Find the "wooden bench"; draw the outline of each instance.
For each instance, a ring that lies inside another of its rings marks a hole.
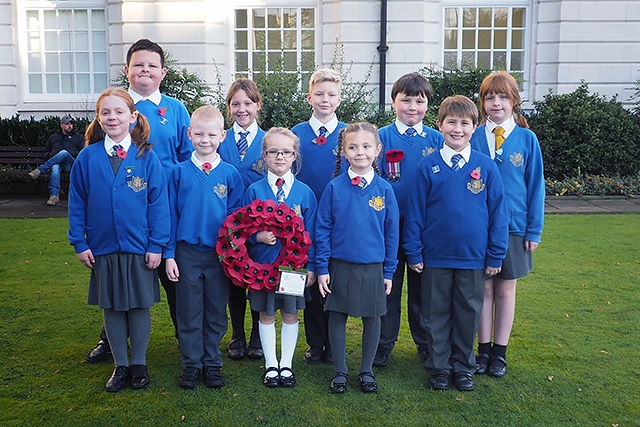
[[[24,188],[26,182],[33,183],[36,192],[39,192],[40,188],[38,184],[48,181],[47,177],[50,173],[42,174],[35,182],[28,178],[28,174],[47,160],[44,154],[44,147],[0,146],[0,181],[2,184],[0,187],[0,192],[5,193],[14,183],[19,188]],[[63,188],[67,186],[69,179],[69,173],[61,173],[61,181]]]

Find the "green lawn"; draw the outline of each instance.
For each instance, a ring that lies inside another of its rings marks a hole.
[[[299,385],[292,389],[267,389],[261,385],[262,363],[253,361],[233,362],[225,358],[226,387],[217,391],[200,385],[196,390],[181,390],[176,383],[180,372],[179,351],[171,329],[165,301],[154,306],[148,360],[152,384],[149,389],[108,394],[103,387],[113,368],[112,364],[90,365],[83,362],[86,352],[95,344],[102,323],[100,310],[85,303],[89,271],[80,265],[66,239],[66,219],[0,219],[0,425],[9,426],[221,425],[322,426],[346,425],[469,426],[632,426],[640,425],[640,251],[640,215],[560,215],[547,216],[542,245],[534,255],[536,270],[519,283],[516,319],[509,351],[509,374],[501,380],[476,376],[476,392],[464,393],[455,391],[435,392],[427,388],[427,376],[413,348],[405,320],[401,336],[388,367],[376,370],[380,392],[370,395],[362,394],[353,374],[346,395],[332,395],[328,388],[331,366],[307,366],[301,359],[306,346],[302,326],[294,367]],[[351,372],[357,373],[359,362],[360,322],[355,318],[349,321],[348,361]]]

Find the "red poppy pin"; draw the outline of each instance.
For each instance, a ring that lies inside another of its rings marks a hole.
[[[121,159],[125,159],[127,156],[127,152],[122,148],[118,148],[116,152],[117,157],[118,157]]]
[[[355,176],[355,177],[351,179],[351,184],[354,185],[358,186],[360,185],[362,181],[360,176]]]
[[[313,143],[318,145],[320,146],[325,145],[327,141],[325,136],[319,136],[312,140]]]
[[[162,117],[164,117],[166,114],[169,107],[159,107],[158,110],[158,114]]]
[[[403,160],[405,154],[403,150],[399,149],[393,149],[386,152],[386,158],[388,162],[399,162]]]
[[[207,162],[206,162],[202,164],[202,170],[208,175],[212,169],[212,167],[211,163]]]
[[[479,170],[475,169],[470,174],[471,178],[475,180],[479,180],[481,178],[481,174]]]

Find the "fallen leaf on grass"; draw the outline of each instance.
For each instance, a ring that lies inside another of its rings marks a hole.
[[[600,311],[601,309],[598,307],[594,307],[595,312],[596,311]]]
[[[32,262],[29,260],[25,260],[25,263],[29,264]]]
[[[74,408],[70,408],[68,411],[68,413],[72,411],[73,409]]]
[[[239,395],[239,393],[235,393],[234,392],[233,397],[238,397]]]
[[[158,390],[163,391],[167,389],[164,387],[162,387]]]
[[[60,372],[59,368],[58,370],[54,371],[54,374],[56,374]]]
[[[615,423],[616,424],[612,424],[612,427],[619,427],[619,424]]]
[[[546,378],[550,381],[552,381],[554,377],[554,376],[551,375]]]
[[[259,417],[256,417],[257,422],[258,421],[262,421],[264,418],[261,416],[257,416]]]
[[[455,400],[458,401],[463,401],[463,398],[459,397],[456,397]]]
[[[170,392],[166,392],[166,391],[160,394],[164,395],[168,395],[169,393]]]
[[[601,350],[599,351],[603,354],[607,354],[609,353],[605,350]]]
[[[582,389],[580,388],[579,387],[578,392],[582,392]]]
[[[185,420],[185,415],[182,415],[180,420],[182,421],[180,422],[184,422]]]
[[[564,314],[566,318],[569,318],[569,314],[567,313]]]
[[[607,305],[611,305],[611,302],[609,301],[607,301]]]

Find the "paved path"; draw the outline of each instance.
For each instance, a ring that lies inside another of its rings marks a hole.
[[[584,214],[613,213],[640,213],[640,198],[612,197],[597,197],[587,196],[583,197],[571,196],[562,196],[558,197],[547,197],[545,207],[545,214],[563,214],[580,213]],[[35,218],[66,217],[68,207],[66,198],[62,199],[60,204],[56,206],[46,206],[47,196],[38,194],[20,195],[0,194],[0,218]]]

